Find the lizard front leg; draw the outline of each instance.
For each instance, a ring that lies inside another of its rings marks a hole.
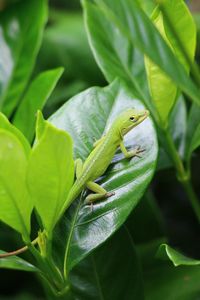
[[[98,200],[110,197],[110,196],[114,195],[114,192],[108,192],[102,187],[96,183],[91,181],[89,181],[86,185],[88,189],[94,192],[95,192],[95,194],[91,194],[86,197],[85,203],[90,203],[90,204]]]
[[[130,151],[127,151],[127,150],[123,142],[123,140],[120,144],[120,148],[126,158],[130,158],[135,156],[140,157],[142,156],[138,155],[146,150],[145,149],[141,149],[140,146],[136,147],[136,148]]]

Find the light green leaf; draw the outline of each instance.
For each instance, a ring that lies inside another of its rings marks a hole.
[[[0,50],[1,54],[0,63],[0,107],[7,116],[10,116],[19,102],[31,74],[35,61],[36,56],[40,46],[43,30],[47,16],[47,0],[30,0],[28,1],[21,1],[9,6],[0,13]]]
[[[159,248],[157,253],[157,257],[161,258],[166,260],[167,259],[171,260],[174,265],[174,266],[187,265],[189,266],[200,265],[200,260],[196,260],[185,256],[174,249],[173,248],[166,244],[161,244]]]
[[[22,271],[35,272],[39,271],[36,267],[25,260],[17,256],[9,256],[11,257],[1,258],[0,261],[0,268],[5,269],[21,270]],[[2,254],[7,252],[4,251],[1,251],[0,249],[0,253]]]
[[[47,100],[51,94],[56,84],[63,72],[63,68],[57,68],[57,69],[46,71],[39,74],[36,78],[30,85],[28,90],[23,98],[15,115],[13,120],[13,124],[22,131],[29,141],[32,142],[34,134],[35,124],[35,115],[38,109],[42,109]]]
[[[12,125],[3,113],[0,113],[0,127],[1,129],[5,129],[10,132],[14,134],[20,141],[23,146],[24,146],[24,150],[26,151],[27,155],[28,155],[31,149],[30,145],[22,133],[16,127]]]
[[[32,205],[26,186],[26,176],[28,160],[28,157],[23,145],[21,143],[19,139],[13,134],[3,129],[0,129],[0,173],[0,220],[1,220],[14,229],[21,233],[26,242],[30,231],[30,218],[32,209]]]
[[[177,39],[178,38],[185,47],[184,49],[190,58],[190,61],[193,63],[196,44],[196,29],[191,15],[183,0],[178,0],[166,0],[163,5],[165,9],[170,17],[170,22],[175,29],[178,36],[177,38],[173,35],[166,19],[162,12],[157,7],[154,11],[152,16],[152,20],[166,42],[175,54],[178,59],[183,65],[188,72],[190,67],[184,55],[183,51],[178,42]],[[171,110],[176,100],[177,96],[177,88],[172,79],[167,76],[156,64],[146,57],[145,62],[146,69],[148,76],[147,75],[150,90],[152,97],[154,103],[164,127],[166,127],[168,123],[168,117]]]
[[[74,180],[74,165],[72,155],[72,141],[70,136],[65,132],[56,128],[47,121],[43,121],[40,114],[38,118],[40,125],[36,127],[39,129],[39,135],[37,132],[37,140],[32,150],[30,157],[28,171],[28,182],[29,190],[33,200],[33,202],[42,220],[44,226],[47,231],[50,234],[58,219],[60,211]],[[41,132],[41,123],[43,123],[43,129]]]

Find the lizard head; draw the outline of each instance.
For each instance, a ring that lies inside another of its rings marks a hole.
[[[130,108],[121,113],[119,117],[118,118],[118,122],[120,133],[123,136],[128,133],[128,132],[139,124],[149,116],[149,111],[147,110],[139,110],[132,108]]]

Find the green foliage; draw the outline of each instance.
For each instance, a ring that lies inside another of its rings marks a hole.
[[[181,227],[184,241],[188,248],[184,250],[179,234],[172,233],[176,228],[177,216],[181,215],[186,225],[200,222],[200,202],[193,188],[192,177],[199,183],[191,166],[192,157],[200,145],[200,72],[194,60],[196,48],[196,26],[184,0],[142,0],[82,0],[85,30],[81,13],[69,13],[51,10],[42,46],[33,76],[31,76],[47,19],[47,0],[10,1],[0,8],[0,47],[2,54],[0,60],[0,165],[0,219],[5,225],[6,242],[1,244],[4,251],[0,249],[0,268],[18,270],[36,273],[44,288],[47,299],[78,299],[83,300],[102,299],[193,300],[199,297],[200,260],[192,258],[198,245],[198,241],[191,245],[186,230]],[[106,172],[96,181],[107,190],[116,192],[111,197],[94,203],[92,207],[84,202],[88,192],[84,189],[64,213],[63,210],[75,178],[74,159],[81,158],[84,162],[93,148],[93,143],[104,135],[120,112],[131,107],[150,110],[150,116],[124,138],[127,150],[140,146],[143,151],[140,155],[127,160],[118,149]],[[187,215],[186,196],[193,209],[192,222],[186,219]],[[106,87],[91,87],[77,94],[82,89],[95,84],[101,86],[104,81],[95,61],[108,82]],[[19,239],[23,241],[23,248],[8,253]],[[170,227],[169,209],[173,209],[173,231]],[[67,69],[53,95],[53,91],[63,72],[62,65]],[[167,187],[159,193],[159,184],[162,179]],[[172,242],[180,252],[168,245],[168,240]],[[164,213],[162,214],[157,203],[157,197]],[[156,178],[150,186],[156,170]],[[43,119],[42,108],[47,119]],[[74,96],[66,102],[70,95]]]
[[[138,203],[151,179],[156,166],[157,150],[157,143],[154,128],[151,120],[146,120],[131,132],[125,140],[127,149],[139,145],[146,150],[141,159],[136,157],[130,160],[124,159],[122,155],[118,153],[108,169],[105,176],[101,179],[101,185],[109,191],[115,191],[115,195],[111,198],[95,204],[95,209],[91,213],[91,208],[82,204],[83,200],[80,198],[69,214],[69,220],[64,220],[60,230],[63,232],[62,226],[69,229],[64,233],[66,240],[66,245],[65,262],[67,270],[69,270],[89,253],[103,242],[123,224],[129,214]],[[81,93],[70,100],[53,115],[50,120],[54,125],[68,132],[72,136],[74,143],[74,152],[75,158],[85,159],[92,149],[94,141],[102,136],[120,111],[132,106],[139,108],[143,107],[142,103],[129,93],[125,87],[118,80],[105,88],[92,88]],[[101,240],[96,236],[96,222],[98,222],[98,230]],[[101,114],[96,114],[96,111],[101,111]],[[87,120],[84,115],[88,115]]]
[[[47,18],[47,5],[46,0],[31,0],[24,2],[22,1],[7,7],[5,11],[2,11],[0,15],[1,41],[1,72],[0,95],[0,106],[4,113],[9,116],[11,115],[18,104],[31,74],[40,45],[41,42],[43,29]],[[37,18],[35,18],[35,14],[37,11]]]
[[[48,98],[54,89],[56,84],[63,72],[63,68],[59,68],[57,69],[43,72],[38,75],[36,79],[32,82],[22,100],[18,108],[13,120],[14,125],[21,130],[30,142],[32,142],[34,134],[35,128],[35,115],[38,109],[42,109]],[[35,95],[37,90],[37,96]]]

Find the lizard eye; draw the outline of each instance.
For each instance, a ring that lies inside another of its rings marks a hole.
[[[130,120],[133,121],[136,119],[134,117],[130,117]]]

